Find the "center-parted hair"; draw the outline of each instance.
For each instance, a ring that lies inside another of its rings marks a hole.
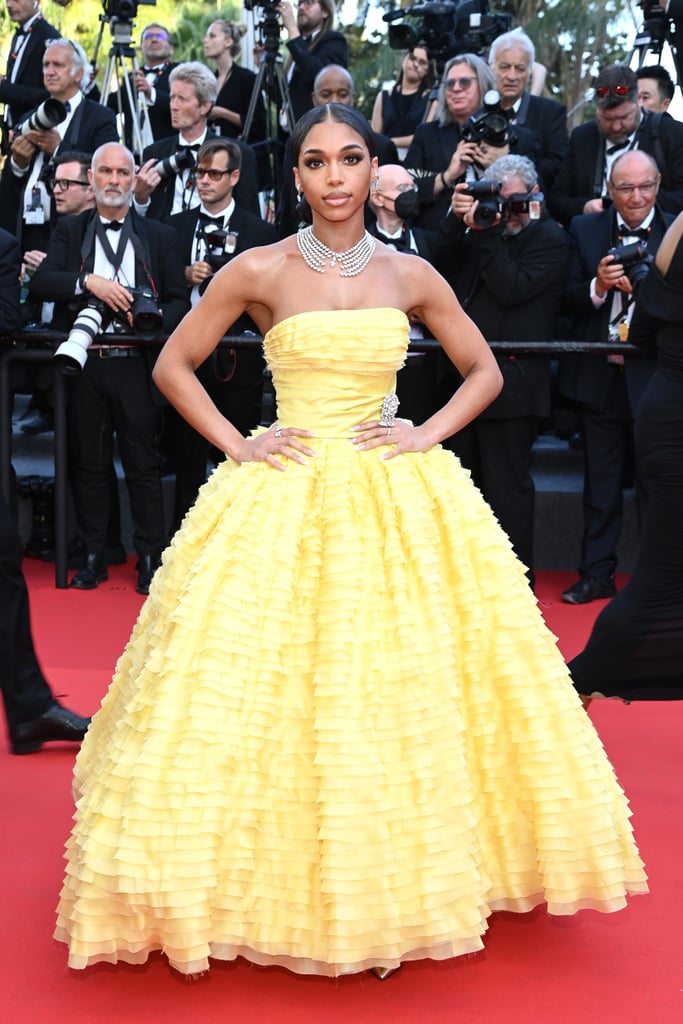
[[[364,115],[354,108],[343,104],[334,103],[315,107],[305,113],[297,122],[290,137],[291,153],[293,165],[298,165],[302,146],[308,134],[313,127],[320,124],[331,123],[345,124],[357,133],[361,137],[369,152],[371,158],[375,156],[375,149],[374,136],[369,123]]]

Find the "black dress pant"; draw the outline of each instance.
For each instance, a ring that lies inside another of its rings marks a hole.
[[[533,570],[533,547],[535,488],[531,472],[532,448],[538,434],[538,419],[534,416],[520,416],[501,419],[479,417],[445,442],[444,446],[455,453],[466,468],[470,470],[474,482],[493,511],[503,529],[507,534],[517,556],[529,570]]]
[[[614,575],[617,564],[617,548],[623,520],[623,493],[626,470],[631,461],[633,444],[633,419],[623,367],[617,364],[610,364],[611,379],[609,391],[603,408],[599,413],[582,406],[580,413],[584,450],[583,517],[580,574],[592,578],[608,578]],[[645,489],[636,469],[636,484],[639,519],[644,511]]]
[[[43,714],[53,702],[53,695],[37,660],[32,639],[28,593],[22,569],[23,552],[15,521],[3,497],[0,494],[0,682],[6,717],[10,732],[18,725]]]
[[[84,371],[73,379],[69,400],[69,457],[72,471],[71,476],[78,525],[87,553],[104,556],[110,510],[111,466],[114,453],[114,432],[116,436],[129,496],[133,523],[133,544],[138,555],[158,556],[167,543],[160,466],[161,409],[152,401],[150,373],[146,358],[137,350],[135,356],[100,358],[98,349],[90,350]]]

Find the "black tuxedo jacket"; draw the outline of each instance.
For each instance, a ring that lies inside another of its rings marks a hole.
[[[21,253],[16,238],[7,231],[0,229],[0,334],[8,333],[18,328],[21,324],[19,275],[21,263]]]
[[[539,145],[539,153],[536,161],[536,165],[543,182],[543,188],[549,193],[556,176],[566,157],[569,144],[569,137],[567,129],[567,116],[565,107],[551,99],[535,96],[525,92],[522,96],[520,106],[513,124],[532,131],[537,137]]]
[[[94,209],[78,215],[60,217],[50,240],[45,258],[30,280],[30,296],[40,302],[49,301],[56,302],[52,325],[57,330],[68,330],[74,321],[79,303],[76,291],[79,276],[82,271],[92,271],[94,260],[94,250],[82,258],[81,249],[86,231],[91,221],[98,214]],[[175,249],[175,233],[170,227],[141,217],[132,209],[129,214],[132,220],[133,230],[147,248],[149,256],[149,269],[159,296],[159,305],[163,314],[163,332],[170,333],[190,308],[182,263]],[[136,281],[136,286],[149,284],[142,274],[142,279]]]
[[[348,45],[344,35],[336,31],[323,32],[311,45],[301,36],[287,42],[287,47],[294,62],[294,68],[289,83],[289,93],[295,122],[313,106],[312,95],[315,77],[322,68],[329,65],[338,65],[348,68]]]
[[[169,76],[171,71],[177,66],[177,62],[168,61],[157,71],[153,86],[156,93],[155,105],[147,108],[150,126],[154,140],[162,139],[173,134],[169,107],[170,95]],[[118,93],[112,93],[107,100],[107,106],[117,115],[120,101],[124,127],[124,142],[129,149],[133,149],[132,125],[133,121],[127,94],[125,88],[120,87]],[[138,94],[133,83],[132,74],[128,77],[134,102]],[[139,110],[135,116],[139,117]]]
[[[73,151],[92,153],[102,144],[110,142],[118,142],[118,134],[114,116],[112,112],[94,101],[83,99],[75,112],[60,144],[55,152],[54,156]],[[12,171],[9,158],[5,163],[0,180],[0,225],[11,231],[23,240],[24,231],[23,216],[23,193],[33,165],[32,160],[25,176],[16,177]],[[31,247],[45,247],[50,230],[50,224],[41,225],[42,230],[32,233]]]
[[[415,179],[422,206],[418,222],[420,226],[436,230],[450,207],[451,192],[446,190],[442,191],[434,202],[433,196],[434,183],[437,176],[447,168],[460,140],[460,128],[455,122],[444,126],[435,121],[421,123],[416,127],[412,142],[405,157],[404,167],[417,172]],[[527,128],[515,126],[509,152],[527,156],[536,164],[539,152],[539,144],[536,135]]]
[[[24,46],[24,50],[15,83],[9,79],[10,65],[8,60],[8,76],[0,83],[0,100],[10,108],[13,126],[50,95],[44,86],[42,63],[46,40],[60,38],[61,33],[41,17],[32,27]]]
[[[260,216],[256,162],[254,152],[251,146],[239,140],[232,140],[240,147],[242,158],[240,178],[234,190],[236,203],[256,216]],[[162,179],[150,197],[150,203],[146,216],[155,220],[168,220],[171,216],[176,177]],[[159,160],[174,154],[179,149],[179,136],[176,134],[157,141],[145,148],[142,158],[143,164],[150,159]]]
[[[573,217],[581,215],[586,202],[601,195],[605,155],[605,140],[600,134],[596,122],[592,121],[574,128],[571,134],[567,157],[556,179],[548,200],[550,210],[559,221],[567,226]],[[653,156],[663,177],[657,199],[663,211],[675,214],[683,210],[683,124],[671,118],[645,111],[636,135],[636,147]]]
[[[574,319],[572,336],[585,341],[607,341],[612,309],[612,293],[608,294],[606,301],[597,310],[590,297],[590,283],[595,276],[599,262],[613,246],[618,244],[616,212],[611,208],[597,214],[580,215],[572,220],[568,232],[571,244],[571,256],[564,297],[564,306]],[[610,370],[605,354],[580,353],[575,355],[562,355],[559,365],[559,385],[561,393],[567,397],[597,411],[603,409],[610,381]],[[631,356],[625,359],[625,370],[629,394],[634,410],[654,367],[653,361]],[[648,251],[654,256],[673,215],[656,212],[647,242]]]
[[[460,219],[449,215],[440,229],[437,265],[452,286],[461,303],[487,340],[548,340],[553,337],[555,316],[566,278],[570,249],[566,233],[551,217],[545,215],[515,236],[504,238],[500,227],[466,232]],[[504,378],[502,393],[480,415],[485,418],[505,418],[519,416],[548,416],[550,412],[550,361],[548,356],[522,355],[511,357],[498,355],[497,359]]]
[[[231,259],[248,249],[277,242],[277,234],[275,228],[258,217],[242,209],[236,204],[230,220],[230,228],[237,232],[237,242],[235,252],[230,258]],[[172,216],[168,223],[176,230],[176,249],[184,267],[190,265],[194,261],[195,235],[199,212],[197,207]],[[260,350],[244,350],[237,351],[234,372],[231,377],[231,383],[240,386],[250,386],[262,378],[264,362]],[[225,332],[238,334],[250,331],[258,335],[258,329],[250,317],[244,315]]]

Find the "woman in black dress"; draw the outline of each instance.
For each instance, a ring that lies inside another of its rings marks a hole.
[[[246,26],[221,19],[213,22],[207,30],[203,43],[205,57],[215,62],[218,91],[216,102],[209,115],[209,121],[217,127],[221,135],[233,138],[241,137],[244,131],[248,111],[256,80],[255,72],[234,63],[241,50],[240,40],[246,31]],[[266,136],[265,108],[262,97],[258,97],[247,141],[251,144],[264,140]]]
[[[396,146],[402,160],[411,143],[416,126],[422,121],[429,119],[430,95],[435,84],[435,76],[433,64],[424,47],[416,46],[405,54],[400,66],[395,84],[391,91],[384,89],[378,93],[374,104],[371,122],[373,130],[390,137]]]
[[[617,697],[626,701],[683,699],[683,213],[669,229],[659,249],[654,266],[640,287],[628,340],[642,349],[656,349],[658,365],[639,407],[635,428],[636,452],[648,490],[648,501],[639,554],[631,580],[598,616],[585,650],[569,663],[574,683],[586,706],[592,697]]]

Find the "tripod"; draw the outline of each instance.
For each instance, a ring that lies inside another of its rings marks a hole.
[[[276,159],[283,144],[277,136],[271,136],[270,132],[278,121],[287,133],[291,133],[294,125],[294,116],[287,82],[279,52],[280,27],[277,13],[269,7],[265,11],[265,16],[258,26],[261,31],[261,40],[264,50],[254,85],[241,136],[242,141],[248,142],[256,108],[261,96],[265,94],[268,108],[267,113],[268,136],[264,142],[255,145],[266,147],[270,186],[277,202],[281,196],[282,186],[282,171],[281,160]]]
[[[655,4],[647,2],[642,4],[645,14],[643,24],[637,32],[632,49],[625,63],[630,67],[636,57],[637,61],[636,67],[640,68],[645,65],[649,54],[653,56],[657,64],[661,63],[661,56],[665,43],[669,45],[679,86],[683,80],[681,60],[678,50],[678,40],[672,28],[672,20],[664,9]]]
[[[141,161],[144,148],[154,141],[147,107],[145,103],[138,104],[137,93],[132,84],[134,73],[139,68],[132,40],[133,22],[115,17],[109,18],[105,15],[100,15],[101,25],[92,62],[96,67],[96,58],[101,42],[105,22],[111,22],[112,41],[104,74],[101,103],[107,105],[113,80],[117,83],[117,113],[121,119],[130,118],[131,148],[137,159]],[[123,94],[127,103],[127,110],[124,109]]]

